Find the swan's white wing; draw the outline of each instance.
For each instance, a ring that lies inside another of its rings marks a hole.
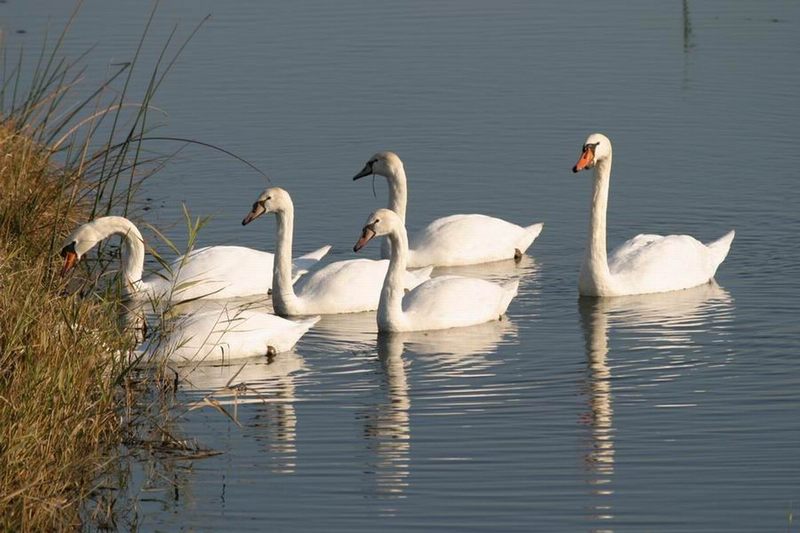
[[[708,281],[714,274],[716,267],[708,247],[693,237],[686,235],[638,235],[622,245],[609,256],[609,270],[612,276],[632,293],[672,291],[692,287]]]
[[[199,298],[231,298],[254,295],[267,295],[272,283],[274,254],[240,246],[212,246],[197,249],[174,260],[168,269],[163,269],[145,280],[145,290],[157,299],[166,297],[172,301],[192,300]],[[295,277],[303,274],[331,249],[329,245],[299,258],[294,262]]]
[[[170,300],[176,301],[200,298],[228,298],[258,294],[266,295],[271,283],[274,254],[238,246],[211,246],[197,249],[173,261],[168,269],[163,269],[145,280],[145,289],[157,298],[166,294]]]
[[[309,313],[342,313],[372,310],[377,308],[380,292],[388,267],[388,260],[378,261],[367,259],[354,259],[331,263],[308,274],[295,285],[295,292]]]
[[[498,319],[505,311],[511,299],[516,292],[516,285],[506,287],[480,279],[455,276],[440,276],[423,283],[408,293],[403,300],[403,309],[410,324],[414,329],[441,329],[467,326]]]
[[[320,317],[315,317],[300,321],[291,321],[262,311],[248,310],[216,311],[190,315],[177,320],[173,331],[162,341],[157,355],[167,357],[171,360],[181,362],[217,361],[265,355],[271,346],[277,353],[290,350],[300,338]]]
[[[381,291],[389,264],[389,260],[353,259],[328,264],[300,279],[295,286],[295,292],[302,303],[305,314],[317,314],[346,313],[368,311],[377,309]],[[406,272],[404,288],[412,288],[430,277],[431,268],[427,268],[413,273]]]
[[[437,219],[421,230],[409,236],[409,245],[410,253],[409,266],[435,265],[440,266],[455,266],[502,260],[514,257],[517,250],[524,252],[531,244],[541,230],[541,226],[537,225],[530,230],[498,218],[477,214],[458,214]]]

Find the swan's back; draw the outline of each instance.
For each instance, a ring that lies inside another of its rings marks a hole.
[[[170,265],[145,279],[145,289],[150,297],[157,299],[168,297],[172,300],[189,300],[199,298],[229,298],[257,294],[266,294],[271,285],[272,271],[274,258],[273,254],[239,246],[212,246],[197,249],[172,261]]]
[[[277,352],[289,351],[296,343],[320,318],[316,317],[298,321],[291,321],[260,310],[245,310],[229,311],[223,310],[205,312],[187,316],[177,321],[175,328],[162,343],[159,353],[174,361],[219,361],[267,354],[270,347]]]
[[[510,302],[517,293],[518,284],[517,280],[501,285],[480,279],[455,276],[439,276],[423,283],[404,296],[402,305],[408,324],[414,329],[441,329],[468,326],[499,319],[506,311]]]
[[[196,249],[176,259],[169,265],[169,269],[162,269],[145,280],[145,289],[150,296],[157,300],[166,297],[174,301],[191,300],[199,298],[232,298],[259,294],[267,295],[272,285],[274,254],[241,246],[211,246]],[[303,274],[330,250],[330,246],[326,246],[298,258],[294,263],[296,275]]]
[[[513,258],[517,252],[524,253],[542,230],[542,224],[536,224],[525,228],[498,218],[477,214],[458,214],[437,219],[417,233],[409,235],[409,247],[410,251],[409,266],[435,265],[440,266],[458,266]]]
[[[375,295],[376,303],[388,266],[388,260],[376,261],[369,259],[351,259],[328,264],[300,279],[295,286],[295,293],[301,298],[324,299],[334,301],[340,301],[349,297],[355,292],[367,291]]]
[[[295,292],[299,300],[300,311],[304,314],[315,314],[344,313],[368,311],[377,309],[379,302],[381,289],[389,266],[389,260],[353,259],[328,264],[299,280],[295,286]],[[404,284],[405,288],[411,289],[430,278],[432,267],[405,273]]]
[[[688,235],[638,235],[617,248],[609,257],[609,270],[617,285],[624,287],[627,294],[662,292],[685,289],[702,284],[713,278],[718,267],[727,255],[735,232],[730,232],[720,239],[707,245]]]

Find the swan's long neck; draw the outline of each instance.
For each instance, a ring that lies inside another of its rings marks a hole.
[[[403,165],[398,168],[393,168],[391,176],[387,176],[387,181],[389,189],[389,199],[388,208],[396,213],[405,225],[407,200],[407,180]],[[391,248],[390,239],[386,237],[381,244],[381,257],[387,260],[391,255]]]
[[[406,219],[407,197],[407,179],[403,166],[393,169],[392,175],[387,179],[389,190],[389,201],[388,208],[396,213],[404,223]]]
[[[592,293],[600,296],[609,289],[612,282],[607,260],[606,227],[610,174],[612,159],[610,153],[609,156],[597,162],[594,173],[593,193],[589,229],[589,239],[580,277],[580,285],[584,293]]]
[[[294,205],[290,204],[276,213],[277,223],[277,236],[276,251],[273,269],[273,275],[272,298],[275,311],[280,314],[297,314],[296,308],[297,298],[294,292],[292,282],[292,252]]]
[[[391,244],[391,254],[388,271],[382,288],[377,315],[379,330],[384,331],[402,331],[406,319],[402,309],[402,300],[405,293],[404,286],[404,280],[407,262],[408,246],[407,233],[403,224],[388,234],[387,238]]]
[[[111,216],[100,219],[95,224],[101,240],[113,235],[120,235],[123,240],[121,252],[121,261],[122,273],[126,283],[126,289],[130,295],[141,289],[144,264],[145,250],[143,238],[137,227],[130,221],[123,217]]]

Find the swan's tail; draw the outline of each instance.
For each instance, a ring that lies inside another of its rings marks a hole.
[[[285,335],[284,334],[280,340],[274,340],[272,346],[278,352],[290,351],[305,333],[320,320],[321,316],[312,316],[304,319],[293,321],[294,327],[292,327],[289,334]]]
[[[519,279],[517,279],[505,283],[501,285],[503,289],[503,295],[500,304],[499,314],[501,315],[505,313],[513,298],[517,295],[519,283]]]
[[[305,274],[322,258],[331,250],[332,246],[330,245],[325,245],[325,246],[297,258],[293,262],[293,276],[292,283],[296,282],[301,276]]]
[[[531,246],[535,239],[539,236],[543,229],[544,223],[537,223],[524,228],[523,234],[517,244],[517,248],[522,254]]]
[[[326,245],[322,247],[309,253],[299,257],[298,259],[314,260],[318,261],[328,254],[332,247],[331,245]]]
[[[421,283],[430,279],[432,274],[433,266],[429,266],[409,271],[414,277],[417,285]]]
[[[714,262],[714,270],[724,261],[729,252],[731,244],[735,236],[735,231],[732,230],[715,241],[711,242],[707,246],[711,252],[712,258]]]
[[[299,320],[293,321],[298,327],[298,329],[302,329],[302,333],[304,334],[320,320],[322,316],[316,315],[318,316],[314,316]]]

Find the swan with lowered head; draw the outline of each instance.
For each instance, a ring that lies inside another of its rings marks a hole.
[[[171,330],[159,339],[159,343],[149,352],[157,359],[166,359],[177,363],[218,362],[290,351],[298,341],[321,317],[317,316],[297,321],[288,320],[259,309],[226,309],[191,314],[175,320]]]
[[[77,228],[64,242],[60,255],[64,258],[63,275],[70,271],[85,254],[102,240],[113,235],[120,235],[123,240],[121,253],[122,271],[128,296],[143,296],[155,301],[164,300],[173,302],[201,298],[228,298],[258,294],[267,294],[270,287],[274,254],[239,246],[213,246],[196,249],[176,259],[167,267],[143,280],[145,248],[143,238],[137,227],[127,218],[116,216],[108,216],[98,218]],[[325,246],[298,259],[295,265],[299,274],[304,273],[330,250],[330,246]]]
[[[458,214],[437,219],[417,233],[409,236],[408,267],[435,266],[459,266],[519,258],[532,244],[542,231],[543,224],[539,223],[524,227],[500,219],[479,214]],[[389,209],[396,212],[405,225],[407,198],[407,182],[403,163],[395,153],[387,151],[374,154],[367,162],[362,170],[352,178],[356,180],[371,174],[376,174],[386,177],[389,188]],[[382,248],[382,257],[389,258],[389,241],[384,241]]]
[[[707,282],[713,278],[717,269],[728,254],[735,232],[731,231],[717,240],[706,245],[689,235],[670,235],[666,236],[641,234],[624,243],[608,256],[606,246],[606,224],[609,184],[612,160],[612,148],[610,140],[600,133],[594,133],[587,138],[583,145],[581,155],[572,172],[594,168],[594,181],[589,230],[589,239],[579,279],[579,294],[590,296],[617,296],[674,291],[693,287]]]
[[[422,283],[408,293],[404,293],[402,282],[408,256],[408,240],[403,221],[393,210],[380,209],[370,215],[353,250],[360,251],[374,236],[387,236],[391,242],[391,259],[381,292],[377,316],[378,331],[391,331],[396,332],[444,329],[474,325],[501,318],[517,292],[519,280],[500,285],[480,279],[455,276],[436,277]]]
[[[244,226],[265,213],[275,213],[277,220],[277,234],[276,257],[272,279],[272,298],[275,312],[283,316],[348,313],[377,310],[383,280],[389,267],[389,260],[356,259],[334,262],[310,273],[293,287],[290,276],[294,215],[293,203],[288,192],[281,188],[275,187],[264,190],[242,222]],[[410,272],[404,271],[399,275],[401,285],[406,288],[412,288],[430,277],[432,267]]]

